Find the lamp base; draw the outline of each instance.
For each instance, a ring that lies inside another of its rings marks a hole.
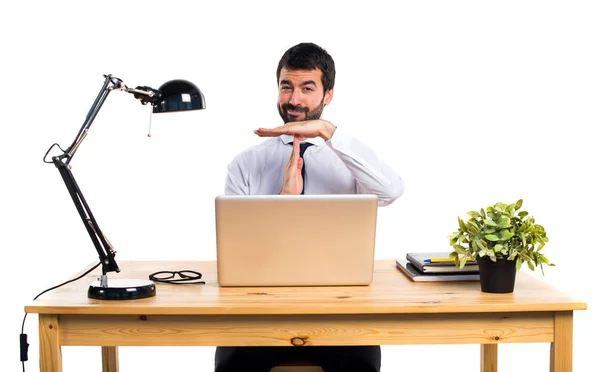
[[[102,300],[129,300],[146,298],[155,296],[156,292],[156,288],[153,282],[148,280],[130,279],[111,279],[108,285],[102,286],[100,281],[90,284],[88,291],[88,297],[90,298]]]

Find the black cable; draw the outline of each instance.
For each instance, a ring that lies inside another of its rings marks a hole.
[[[22,364],[22,368],[23,372],[25,372],[25,363],[28,359],[27,354],[29,345],[27,342],[27,336],[24,332],[24,326],[28,313],[25,312],[25,315],[22,323],[22,327],[20,337],[20,357]],[[43,291],[33,298],[33,302],[42,295],[47,292],[55,289],[80,279],[87,275],[98,267],[102,263],[100,262],[81,275],[75,278],[62,283],[53,287],[47,289]]]

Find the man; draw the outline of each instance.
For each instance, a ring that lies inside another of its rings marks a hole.
[[[277,80],[279,89],[278,110],[284,122],[283,126],[270,129],[260,128],[254,131],[259,137],[272,137],[236,156],[228,167],[225,190],[226,194],[364,194],[377,194],[379,206],[389,205],[403,193],[403,181],[391,168],[382,162],[370,148],[344,133],[329,121],[321,119],[324,108],[333,98],[335,75],[334,61],[324,49],[312,43],[301,43],[287,50],[282,57],[277,68]],[[342,347],[218,347],[215,358],[215,372],[239,372],[243,371],[264,372],[286,360],[311,360],[322,367],[325,372],[380,371],[381,353],[379,346],[352,346]]]

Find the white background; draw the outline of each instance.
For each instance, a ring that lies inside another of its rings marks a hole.
[[[406,181],[406,194],[379,213],[376,259],[403,257],[407,251],[448,250],[447,236],[456,229],[456,216],[501,201],[509,203],[524,198],[524,207],[548,230],[550,242],[544,252],[557,266],[532,274],[588,303],[589,309],[575,313],[574,368],[576,372],[597,371],[598,305],[597,270],[599,191],[597,129],[600,119],[600,5],[594,1],[465,1],[381,1],[347,2],[305,1],[230,1],[179,2],[121,1],[86,2],[44,1],[9,2],[2,7],[0,150],[2,154],[0,233],[2,256],[2,319],[0,371],[20,371],[18,341],[24,305],[42,290],[63,281],[96,259],[96,254],[56,168],[41,161],[51,143],[69,146],[108,73],[123,79],[128,86],[147,85],[156,88],[169,79],[182,78],[194,82],[205,92],[207,111],[153,117],[151,138],[147,137],[150,109],[123,92],[112,92],[72,164],[73,171],[101,227],[118,252],[117,260],[214,260],[214,197],[223,192],[226,165],[236,153],[261,140],[251,132],[256,128],[281,125],[276,109],[276,64],[285,50],[298,42],[312,41],[326,48],[335,59],[338,73],[333,101],[323,116],[373,147]],[[384,346],[382,371],[438,370],[455,371],[478,370],[478,345],[454,346]],[[121,348],[121,371],[212,370],[214,348]],[[548,371],[548,344],[500,345],[500,371]],[[100,348],[74,347],[63,349],[64,371],[100,371]],[[31,346],[27,371],[38,370],[37,316],[33,315],[25,323]]]

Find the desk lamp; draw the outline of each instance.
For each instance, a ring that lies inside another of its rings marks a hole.
[[[154,283],[149,280],[123,279],[112,279],[108,283],[107,272],[121,272],[114,257],[116,252],[101,231],[83,195],[72,174],[70,163],[75,153],[87,134],[92,123],[110,92],[114,90],[120,90],[131,94],[145,105],[149,103],[153,106],[152,113],[161,113],[205,109],[205,100],[201,91],[193,84],[184,80],[171,80],[162,85],[158,90],[145,86],[130,88],[125,85],[122,80],[111,75],[104,75],[105,79],[103,86],[87,115],[84,122],[71,146],[64,150],[56,143],[51,146],[44,156],[44,162],[54,164],[59,171],[64,181],[79,214],[99,256],[102,267],[102,275],[100,280],[91,284],[88,290],[88,297],[103,300],[120,300],[146,298],[154,296],[156,291]],[[47,161],[48,154],[56,146],[63,153],[52,157],[52,161]]]

